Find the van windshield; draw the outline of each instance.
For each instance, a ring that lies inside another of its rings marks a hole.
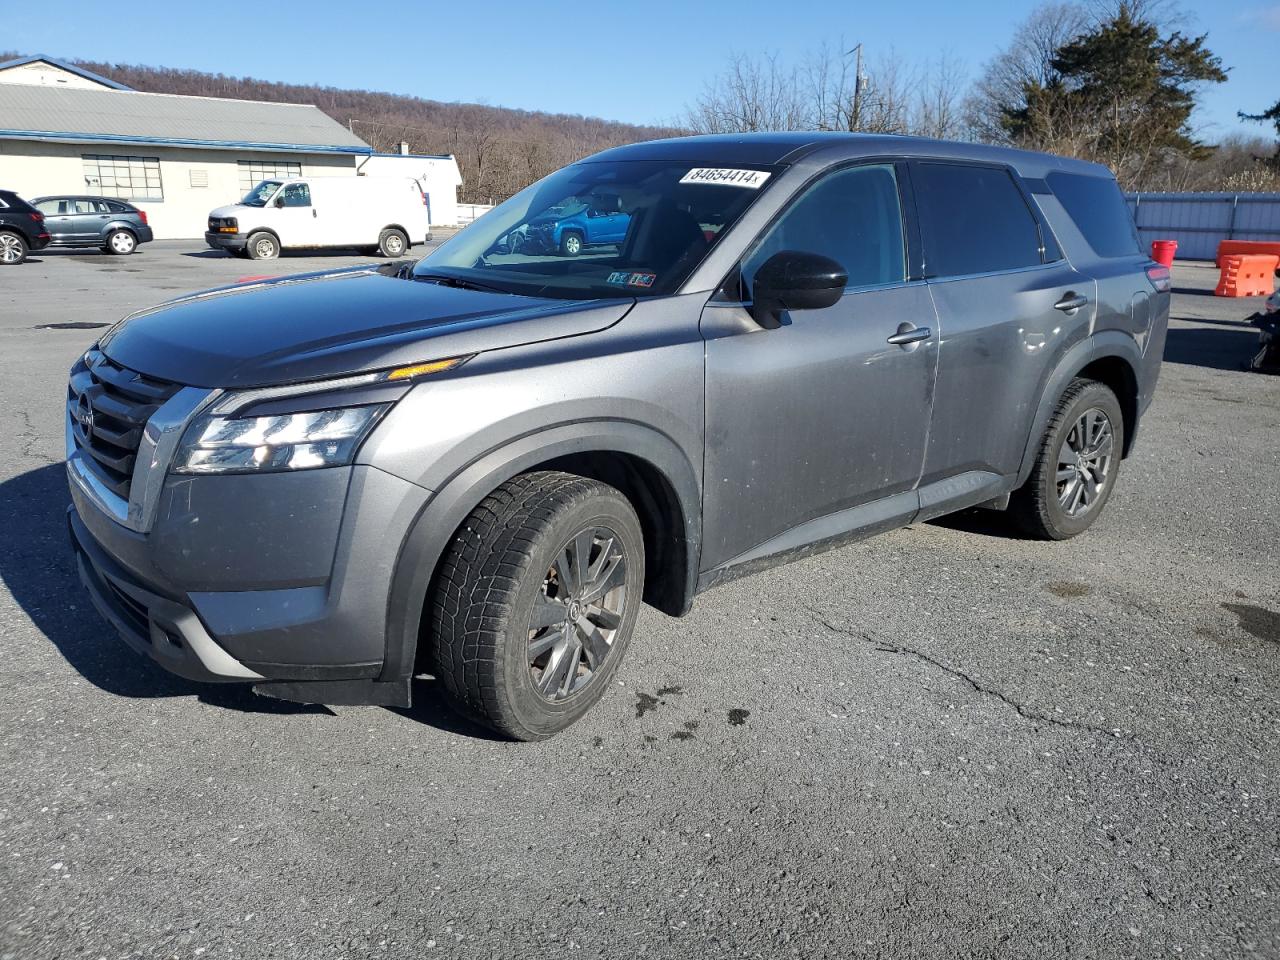
[[[627,298],[670,294],[679,288],[724,233],[764,190],[774,168],[758,166],[747,169],[702,168],[684,161],[587,161],[567,167],[525,189],[453,237],[414,267],[415,278],[468,283],[515,294],[564,299]]]
[[[280,181],[267,180],[260,183],[241,200],[243,205],[258,207],[265,207],[271,197],[281,185]]]

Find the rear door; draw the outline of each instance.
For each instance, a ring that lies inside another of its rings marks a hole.
[[[945,511],[989,488],[999,486],[1018,471],[1037,406],[1051,370],[1069,348],[1088,335],[1096,304],[1094,282],[1070,266],[1014,171],[1002,165],[924,160],[911,163],[911,176],[920,222],[928,286],[937,312],[940,340],[935,401],[921,484],[922,517]]]
[[[104,203],[93,198],[77,198],[68,202],[72,210],[70,238],[78,242],[95,242],[101,239],[103,231],[110,217],[109,212]]]
[[[867,163],[827,172],[802,192],[765,233],[741,264],[743,294],[749,296],[755,271],[772,255],[786,249],[820,254],[837,261],[849,274],[843,298],[830,308],[784,313],[781,328],[762,331],[738,305],[709,303],[701,320],[706,346],[705,482],[703,570],[749,562],[813,542],[908,521],[917,510],[916,486],[924,458],[937,356],[934,314],[926,283],[907,280],[903,207],[899,191],[899,168],[890,163]]]

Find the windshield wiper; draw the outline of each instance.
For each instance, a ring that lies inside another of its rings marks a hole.
[[[510,295],[510,291],[494,286],[481,283],[467,279],[447,275],[429,274],[414,274],[412,280],[437,283],[441,285],[457,288],[468,289],[485,292],[493,292]]]

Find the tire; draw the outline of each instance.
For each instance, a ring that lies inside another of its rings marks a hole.
[[[1081,534],[1095,522],[1108,501],[1117,479],[1124,443],[1124,422],[1121,407],[1113,391],[1100,382],[1077,378],[1070,383],[1052,415],[1029,479],[1010,497],[1009,514],[1024,532],[1039,539],[1064,540]]]
[[[566,231],[562,237],[560,245],[560,253],[564,256],[576,256],[581,253],[583,246],[583,238],[577,231]]]
[[[401,230],[394,228],[389,228],[382,231],[379,237],[378,250],[383,257],[394,259],[405,255],[409,248],[408,238]]]
[[[430,667],[455,706],[475,721],[515,740],[539,740],[552,736],[580,718],[604,694],[630,640],[644,588],[644,551],[641,527],[632,506],[618,490],[599,482],[560,472],[540,471],[517,476],[500,486],[475,509],[452,538],[437,573],[428,602]],[[586,589],[574,586],[576,562],[585,544],[588,553]],[[605,591],[594,603],[590,598],[592,588]]]
[[[131,231],[121,229],[114,231],[108,236],[103,248],[106,253],[122,256],[131,255],[137,248],[137,238]]]
[[[7,266],[18,265],[26,260],[29,249],[24,237],[16,232],[0,230],[0,265]]]
[[[279,242],[275,236],[265,231],[259,231],[249,236],[245,249],[250,259],[257,260],[275,259],[279,256],[280,250]]]

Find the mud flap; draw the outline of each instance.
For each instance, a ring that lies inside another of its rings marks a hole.
[[[411,706],[410,677],[401,680],[385,681],[362,679],[323,681],[274,681],[252,685],[253,692],[259,695],[294,702],[335,706],[366,705],[405,707]]]

